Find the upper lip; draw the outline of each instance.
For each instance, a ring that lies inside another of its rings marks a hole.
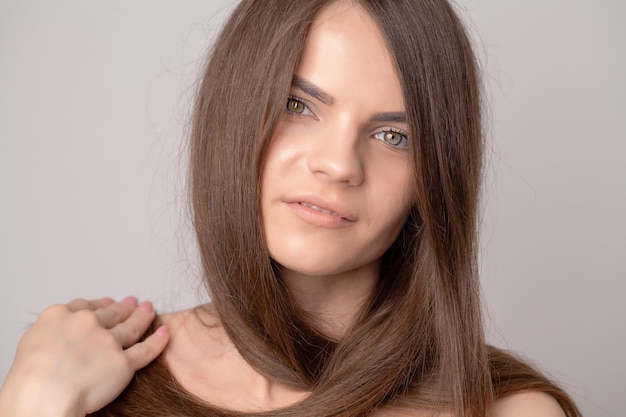
[[[304,196],[299,196],[290,198],[285,202],[290,203],[307,203],[315,206],[321,209],[328,210],[339,216],[344,219],[350,221],[356,221],[356,215],[348,210],[343,204],[325,199],[321,197],[313,195],[306,195]]]

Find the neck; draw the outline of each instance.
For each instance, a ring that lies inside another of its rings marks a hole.
[[[330,337],[340,339],[354,322],[357,316],[369,299],[378,278],[379,266],[377,262],[358,269],[337,274],[320,276],[303,274],[292,270],[281,271],[281,277],[286,284],[295,302],[309,315],[316,327]]]
[[[307,396],[307,392],[299,391],[259,373],[240,354],[228,336],[213,305],[208,305],[197,309],[161,316],[161,320],[167,325],[171,332],[170,340],[163,355],[169,369],[180,384],[193,395],[218,407],[251,413],[264,412],[293,405]]]

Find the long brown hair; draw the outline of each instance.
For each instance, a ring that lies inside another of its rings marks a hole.
[[[150,409],[158,415],[184,415],[360,416],[382,406],[413,406],[434,410],[448,410],[459,416],[484,416],[493,400],[490,359],[482,328],[476,260],[477,218],[483,148],[478,73],[471,46],[460,21],[446,0],[357,0],[352,1],[375,19],[392,55],[402,87],[410,132],[417,202],[397,240],[384,255],[377,286],[369,302],[340,341],[331,340],[313,326],[291,298],[267,252],[259,210],[260,178],[264,156],[278,118],[283,109],[308,29],[317,12],[332,0],[243,0],[226,23],[212,51],[198,91],[192,124],[190,179],[192,214],[207,286],[224,328],[243,357],[260,373],[288,385],[312,392],[301,404],[268,413],[242,414],[218,409],[189,396],[156,365],[140,373],[125,395],[101,415],[129,415],[148,410],[149,394],[140,388],[161,380],[158,406]],[[167,411],[165,390],[174,398]]]

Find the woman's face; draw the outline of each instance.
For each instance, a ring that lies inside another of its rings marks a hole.
[[[379,260],[398,235],[413,204],[411,164],[407,146],[410,140],[401,89],[391,58],[377,27],[370,17],[359,7],[335,1],[320,13],[312,24],[284,111],[268,149],[262,174],[262,214],[268,249],[272,258],[282,266],[281,273],[297,273],[302,275],[319,276],[378,270]]]

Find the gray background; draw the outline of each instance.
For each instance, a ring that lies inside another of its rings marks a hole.
[[[205,52],[233,1],[189,1],[182,3],[159,1],[1,0],[0,5],[0,243],[0,327],[0,379],[7,374],[19,336],[44,306],[76,297],[124,296],[130,294],[154,301],[161,312],[184,307],[206,300],[198,283],[193,245],[185,214],[183,145],[192,87]],[[626,408],[622,377],[626,373],[625,292],[626,134],[626,53],[624,49],[626,6],[621,0],[470,0],[459,3],[474,35],[485,74],[489,107],[489,148],[481,263],[489,337],[495,344],[519,351],[543,368],[573,394],[587,416],[620,416]]]

